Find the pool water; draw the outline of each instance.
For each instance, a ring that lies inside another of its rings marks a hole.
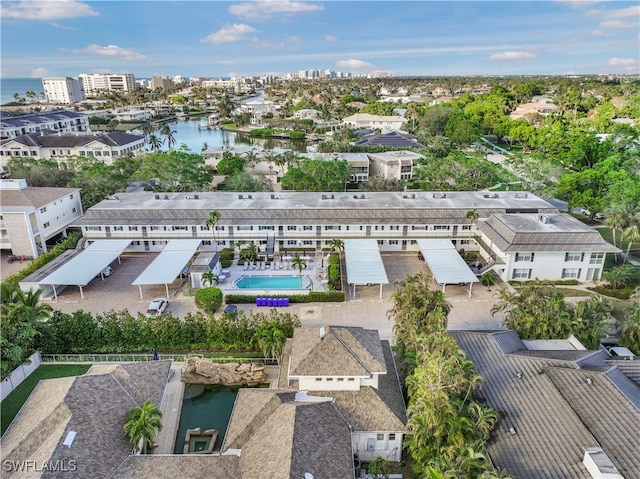
[[[218,436],[214,450],[219,451],[221,447],[230,419],[237,394],[239,388],[233,388],[218,386],[208,386],[199,394],[201,386],[197,389],[197,393],[190,397],[189,386],[186,386],[182,407],[179,426],[175,442],[174,453],[182,455],[185,442],[186,429],[194,429],[200,427],[202,432],[208,429],[218,429]]]
[[[276,289],[303,289],[302,283],[303,281],[300,276],[242,276],[236,283],[236,287],[242,289],[267,289],[271,290]]]

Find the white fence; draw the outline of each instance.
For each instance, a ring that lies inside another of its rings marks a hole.
[[[29,362],[25,362],[13,371],[9,377],[2,381],[0,389],[0,401],[5,399],[8,394],[10,393],[43,362],[39,353],[41,352],[37,351],[28,358]]]

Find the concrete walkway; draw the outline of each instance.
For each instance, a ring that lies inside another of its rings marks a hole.
[[[156,447],[153,454],[173,454],[174,450],[176,434],[179,426],[180,416],[184,392],[184,384],[180,380],[181,369],[184,364],[183,362],[173,362],[171,368],[171,374],[167,384],[161,406],[163,427],[156,437]]]

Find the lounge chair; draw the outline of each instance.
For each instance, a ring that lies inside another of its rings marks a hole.
[[[251,267],[252,269],[256,269],[257,265],[255,264],[257,263],[251,262]]]
[[[244,265],[244,269],[245,271],[249,269],[250,264],[249,262],[245,262]]]
[[[279,269],[283,269],[284,267],[284,265],[281,261],[279,264]]]

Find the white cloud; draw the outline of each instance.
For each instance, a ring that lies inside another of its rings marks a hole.
[[[31,70],[29,76],[33,78],[42,78],[47,76],[47,69],[43,67],[38,67],[40,68],[35,68]]]
[[[203,39],[199,40],[203,43],[210,43],[214,45],[218,45],[226,43],[232,43],[247,39],[249,35],[256,32],[257,30],[250,26],[245,24],[234,24],[230,25],[226,25],[216,32],[212,33]]]
[[[640,14],[640,6],[633,6],[631,7],[614,10],[604,13],[603,17],[609,19],[620,18],[633,17],[637,18]]]
[[[602,2],[602,0],[554,0],[558,3],[561,3],[566,5],[573,9],[583,9]]]
[[[600,28],[623,29],[635,28],[638,24],[638,22],[625,21],[621,20],[608,20],[600,22],[599,26]]]
[[[370,70],[376,68],[372,64],[367,62],[355,59],[349,59],[336,62],[336,67],[349,70]]]
[[[499,53],[489,56],[489,60],[496,61],[515,61],[528,59],[535,58],[536,55],[528,52],[522,51],[507,51],[505,52]]]
[[[94,44],[91,44],[79,51],[85,53],[98,55],[113,58],[117,58],[129,61],[136,61],[147,60],[147,57],[132,50],[119,47],[115,45],[102,46]]]
[[[91,6],[85,3],[72,0],[42,1],[27,1],[24,0],[16,2],[3,2],[0,9],[0,16],[4,18],[11,18],[25,20],[50,21],[100,15]]]
[[[284,0],[258,0],[254,2],[249,1],[239,4],[233,5],[228,8],[229,13],[245,20],[256,21],[268,21],[277,15],[282,15],[286,17],[294,14],[311,12],[324,10],[324,6],[310,3]]]
[[[299,36],[295,36],[295,35],[287,38],[287,42],[292,43],[298,43],[302,41],[302,40]]]
[[[603,36],[601,37],[607,36],[611,36],[611,34],[602,30],[598,29],[591,31],[591,33],[592,35],[597,36]]]
[[[638,64],[638,61],[632,58],[621,58],[613,57],[607,61],[608,66],[621,67],[632,67]]]
[[[338,40],[337,38],[331,35],[325,35],[324,38],[325,41],[328,42],[337,42]]]
[[[217,62],[220,63],[218,64],[229,66],[235,66],[237,63],[235,61],[231,60],[222,60]]]

